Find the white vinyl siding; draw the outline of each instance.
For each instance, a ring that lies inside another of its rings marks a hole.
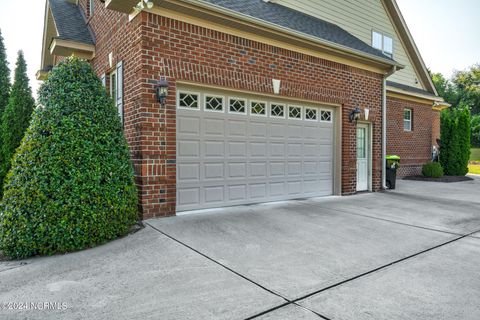
[[[417,76],[408,56],[384,7],[381,0],[364,0],[360,1],[342,0],[326,0],[322,1],[312,0],[278,0],[277,3],[332,23],[334,23],[358,38],[368,44],[372,44],[372,30],[380,31],[385,34],[391,36],[394,44],[393,49],[393,56],[396,61],[406,66],[405,69],[396,72],[387,80],[415,87],[422,88],[421,83],[416,83]]]

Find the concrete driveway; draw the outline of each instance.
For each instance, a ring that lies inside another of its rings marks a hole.
[[[390,319],[480,319],[480,178],[476,176],[475,181],[449,184],[408,181],[399,181],[397,191],[377,194],[311,199],[232,208],[170,218],[146,221],[146,228],[130,236],[93,249],[66,255],[0,263],[0,319],[276,319],[280,320],[293,319]]]

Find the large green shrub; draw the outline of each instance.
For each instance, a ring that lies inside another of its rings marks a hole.
[[[0,124],[0,134],[1,138],[0,153],[0,157],[2,164],[0,168],[0,199],[2,198],[3,192],[3,186],[5,177],[10,168],[12,159],[16,149],[20,144],[25,132],[29,125],[31,117],[35,104],[29,84],[29,80],[27,74],[27,67],[22,50],[18,54],[14,76],[14,81],[9,98],[8,103],[3,113]]]
[[[422,166],[422,175],[426,177],[437,178],[441,177],[445,174],[444,173],[442,166],[437,162],[431,162],[433,163],[428,163]]]
[[[451,110],[448,109],[443,111],[441,115],[441,138],[440,161],[446,175],[455,176],[462,176],[468,174],[468,163],[470,155],[471,141],[470,137],[471,131],[471,118],[469,109],[463,105],[462,107]]]
[[[137,219],[137,195],[128,147],[117,111],[101,83],[88,63],[76,58],[69,58],[55,67],[39,91],[40,107],[35,110],[30,126],[12,162],[12,168],[7,176],[3,200],[0,206],[0,249],[8,256],[17,258],[40,254],[52,254],[72,251],[96,245],[125,234]]]
[[[8,102],[9,95],[10,91],[10,71],[8,67],[8,64],[6,55],[6,51],[1,31],[0,29],[0,120],[4,110]]]

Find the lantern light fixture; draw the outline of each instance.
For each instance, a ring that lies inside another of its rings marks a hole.
[[[349,119],[350,123],[354,122],[354,120],[356,124],[357,122],[360,117],[361,111],[359,107],[358,106],[353,110],[351,111],[349,115]]]
[[[165,106],[167,95],[168,97],[168,86],[169,86],[168,82],[165,77],[161,77],[161,78],[155,86],[155,89],[157,100],[163,106]]]

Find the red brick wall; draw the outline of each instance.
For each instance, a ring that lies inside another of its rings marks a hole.
[[[316,103],[335,103],[343,106],[342,194],[353,194],[356,188],[356,132],[354,124],[348,123],[348,114],[356,106],[370,108],[373,133],[373,190],[381,190],[381,93],[382,75],[234,36],[151,14],[142,13],[129,23],[126,15],[110,12],[97,3],[95,13],[89,22],[97,38],[97,52],[93,65],[99,75],[108,71],[108,53],[114,51],[114,61],[123,61],[125,70],[125,133],[130,145],[140,193],[140,205],[143,218],[148,218],[175,214],[176,194],[176,81],[187,81],[227,88],[245,90],[257,93],[273,93],[272,78],[282,80],[281,96],[292,97],[310,100]],[[167,76],[170,86],[166,106],[162,107],[155,99],[154,86],[161,76]],[[80,0],[82,7],[86,8],[86,0]]]
[[[432,127],[434,116],[434,112],[431,105],[417,103],[390,97],[387,97],[387,154],[392,154],[400,156],[401,160],[401,165],[397,175],[401,176],[416,175],[421,174],[421,166],[431,160],[432,140]],[[412,110],[412,132],[404,131],[403,112],[407,108]]]

